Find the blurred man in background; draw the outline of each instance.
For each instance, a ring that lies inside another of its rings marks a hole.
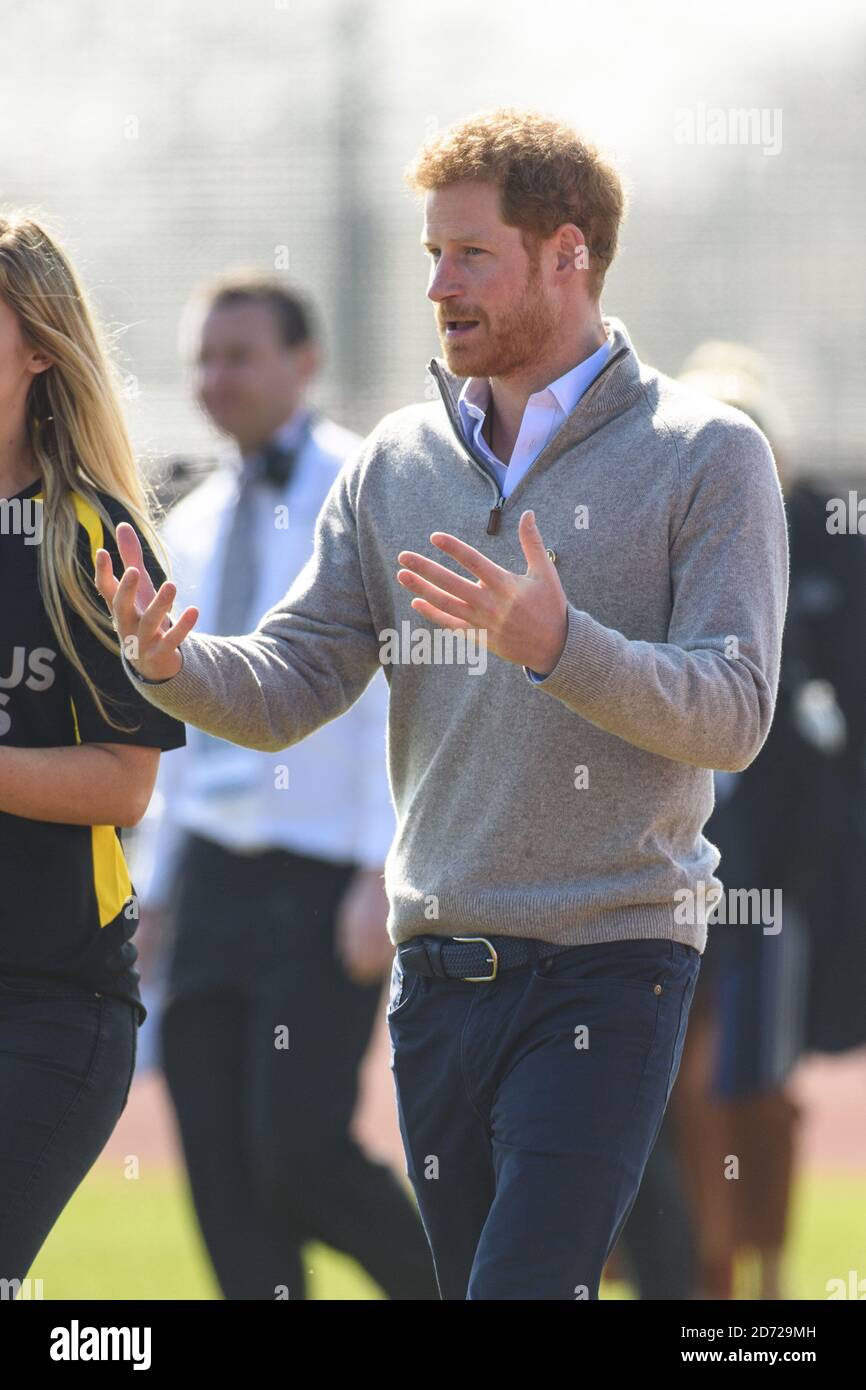
[[[140,878],[143,948],[153,956],[161,927],[171,936],[161,1037],[163,1068],[176,1113],[198,1221],[226,1299],[305,1298],[301,1246],[315,1238],[353,1256],[393,1299],[437,1298],[429,1249],[410,1192],[388,1167],[368,1159],[348,1132],[358,1091],[358,1069],[369,1043],[386,971],[393,960],[381,867],[396,827],[385,766],[386,685],[381,672],[353,708],[296,747],[271,755],[190,730],[186,756],[167,762],[158,785],[149,849],[150,873]],[[316,518],[340,466],[362,441],[304,403],[322,358],[310,305],[279,279],[240,271],[222,277],[196,294],[187,311],[184,334],[198,403],[237,448],[170,511],[164,533],[180,594],[199,605],[212,633],[244,634],[289,588],[311,553]]]

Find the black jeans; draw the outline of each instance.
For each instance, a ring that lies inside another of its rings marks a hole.
[[[430,1253],[411,1193],[391,1168],[368,1157],[348,1132],[358,1093],[358,1073],[382,997],[382,984],[359,986],[346,975],[334,949],[335,910],[353,870],[280,850],[238,856],[207,840],[190,835],[180,862],[175,911],[175,947],[161,1029],[162,1064],[176,1112],[197,1217],[222,1291],[227,1299],[306,1298],[301,1244],[317,1239],[354,1257],[392,1300],[438,1299]],[[194,939],[209,956],[200,962],[201,980],[195,979]]]
[[[17,978],[13,981],[0,980],[0,1280],[23,1280],[55,1222],[104,1147],[126,1105],[135,1065],[138,1014],[131,1003],[61,983]],[[15,1295],[6,1284],[0,1286],[0,1297]]]

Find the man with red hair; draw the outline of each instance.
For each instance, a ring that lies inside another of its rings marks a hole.
[[[193,636],[194,607],[168,626],[174,586],[150,587],[131,528],[123,534],[125,573],[118,584],[103,556],[98,581],[127,643],[127,674],[156,706],[225,738],[277,750],[347,709],[383,664],[389,683],[389,769],[399,825],[385,867],[395,958],[389,1016],[401,1132],[443,1299],[596,1299],[603,1266],[634,1200],[676,1076],[707,929],[706,912],[720,893],[717,850],[700,833],[713,805],[713,768],[740,770],[756,757],[772,721],[787,589],[785,514],[768,441],[745,415],[687,390],[639,360],[623,322],[601,312],[600,296],[624,205],[616,172],[565,123],[509,108],[475,116],[432,138],[409,173],[425,198],[422,242],[432,261],[428,288],[445,357],[429,363],[439,396],[387,414],[335,482],[318,518],[313,561],[249,637]],[[420,628],[405,660],[392,660],[393,636],[408,615],[419,615],[452,641],[443,660]],[[485,641],[485,669],[468,655],[471,636]]]

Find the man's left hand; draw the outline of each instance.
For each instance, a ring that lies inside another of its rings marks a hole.
[[[471,546],[448,533],[432,532],[431,541],[477,578],[477,583],[462,577],[437,562],[413,552],[401,551],[397,558],[403,568],[397,574],[398,582],[418,595],[411,606],[437,624],[454,630],[483,629],[488,649],[503,659],[528,668],[541,676],[549,674],[557,664],[567,636],[567,600],[554,564],[548,555],[532,512],[522,513],[517,531],[528,564],[525,575],[515,574],[493,562]]]

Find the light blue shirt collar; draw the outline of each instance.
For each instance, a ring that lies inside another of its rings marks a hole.
[[[612,347],[609,337],[590,357],[578,364],[548,386],[530,396],[524,414],[532,407],[553,409],[558,416],[567,417],[604,366]],[[467,434],[478,436],[490,403],[490,386],[488,378],[469,378],[465,381],[458,398],[458,404]],[[479,421],[480,425],[473,427],[471,421]]]

